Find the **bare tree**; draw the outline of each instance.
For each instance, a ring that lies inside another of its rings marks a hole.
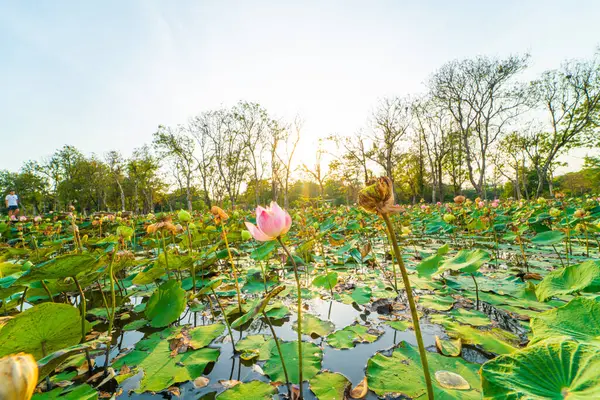
[[[269,129],[269,118],[266,110],[257,103],[240,102],[232,110],[233,117],[236,123],[240,138],[244,145],[247,153],[247,160],[251,170],[254,183],[255,203],[258,207],[260,200],[260,182],[263,176],[265,168],[265,163],[263,159],[264,151],[266,147],[266,136]]]
[[[159,125],[158,129],[154,136],[153,144],[161,153],[162,157],[171,158],[175,160],[175,166],[179,168],[185,182],[186,201],[188,210],[192,212],[192,188],[195,175],[197,168],[197,163],[194,154],[194,142],[186,133],[184,127],[180,126],[172,128]]]
[[[216,169],[221,178],[220,180],[226,191],[233,208],[236,205],[242,184],[248,171],[247,147],[242,136],[237,128],[235,120],[231,112],[224,110],[211,111],[210,124],[207,126],[206,133],[211,140],[214,153]]]
[[[372,147],[368,154],[370,159],[381,166],[389,178],[393,180],[394,165],[399,155],[399,144],[405,137],[411,125],[412,116],[410,104],[410,100],[398,98],[385,98],[380,101],[372,116],[372,126],[373,132],[371,137]]]
[[[514,81],[515,77],[527,67],[528,54],[524,56],[511,56],[502,60],[484,57],[447,63],[432,76],[429,84],[432,97],[447,109],[453,117],[461,138],[469,180],[479,195],[485,198],[485,180],[487,165],[487,155],[490,147],[524,109],[527,101],[522,89]]]
[[[285,145],[283,151],[278,152],[277,155],[283,167],[283,172],[282,183],[284,187],[284,207],[289,209],[289,186],[292,170],[292,161],[300,139],[303,122],[301,118],[297,116],[292,124],[286,129],[292,132],[286,136]]]
[[[430,173],[432,180],[432,202],[435,202],[439,198],[442,202],[444,198],[443,187],[443,168],[446,156],[449,151],[448,137],[452,127],[452,123],[451,116],[442,108],[429,99],[423,99],[413,104],[413,113],[415,117],[415,130],[423,139],[430,168]]]
[[[215,152],[212,146],[213,142],[209,134],[214,127],[219,125],[214,121],[221,116],[212,112],[204,112],[199,115],[191,119],[188,123],[188,133],[196,139],[196,153],[197,169],[199,173],[202,184],[204,202],[210,210],[212,204],[211,199],[211,195],[215,195],[214,191],[215,187],[214,183],[217,178],[215,158]]]
[[[322,148],[320,143],[316,153],[315,163],[313,168],[309,168],[306,164],[302,164],[302,170],[309,176],[317,182],[319,186],[319,195],[322,200],[324,197],[324,186],[325,182],[329,175],[329,172],[324,172],[322,165],[322,156],[324,152]]]
[[[362,131],[358,131],[355,135],[349,136],[331,135],[328,139],[333,141],[338,147],[343,149],[343,153],[340,161],[349,164],[354,168],[358,170],[362,176],[365,184],[370,180],[370,172],[367,165],[369,158],[369,153],[368,140]]]

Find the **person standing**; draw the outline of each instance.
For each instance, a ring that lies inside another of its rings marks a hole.
[[[18,195],[16,195],[14,190],[11,190],[10,192],[5,198],[6,207],[8,208],[8,214],[9,218],[12,222],[17,220],[17,216],[19,212],[19,205],[18,207],[19,200]]]

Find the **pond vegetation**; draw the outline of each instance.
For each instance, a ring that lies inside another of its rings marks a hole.
[[[13,360],[14,365],[38,364],[34,399],[165,398],[269,399],[276,395],[310,399],[397,398],[475,399],[480,398],[595,398],[600,396],[600,316],[599,199],[561,198],[532,201],[470,201],[459,195],[454,203],[395,206],[389,180],[381,177],[361,191],[357,207],[308,204],[286,212],[275,203],[254,212],[213,208],[208,212],[181,212],[156,215],[100,214],[86,219],[74,212],[0,225],[2,233],[0,292],[0,357],[25,352],[33,358]]]

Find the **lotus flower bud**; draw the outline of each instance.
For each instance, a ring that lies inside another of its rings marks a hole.
[[[456,220],[456,216],[452,214],[448,213],[446,214],[444,214],[443,219],[446,223],[450,224],[454,222]]]
[[[241,236],[244,241],[250,240],[252,237],[251,233],[250,232],[246,230],[242,230],[241,232]]]
[[[554,207],[549,210],[549,214],[553,217],[557,217],[561,215],[561,211],[558,209]]]
[[[7,400],[30,400],[37,384],[38,374],[38,368],[35,360],[31,354],[18,353],[20,354],[7,356],[0,359],[0,399]]]
[[[180,210],[178,213],[178,220],[184,223],[190,222],[192,218],[191,214],[187,211],[183,210]]]

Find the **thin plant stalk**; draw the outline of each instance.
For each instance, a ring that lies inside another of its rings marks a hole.
[[[191,268],[192,282],[193,284],[192,289],[192,293],[195,294],[196,292],[196,280],[195,265],[196,264],[192,263]],[[186,222],[186,227],[188,239],[189,247],[189,254],[191,257],[192,253],[192,238],[189,226],[189,222]]]
[[[282,367],[286,381],[286,384],[290,397],[292,392],[287,370],[282,352],[280,348],[280,345],[274,329],[271,323],[270,319],[264,310],[262,312],[263,316],[267,323],[271,331],[281,362]]]
[[[82,288],[79,282],[75,276],[72,277],[78,289],[80,296],[81,318],[82,318],[81,327],[81,335],[82,335],[80,343],[84,343],[86,338],[85,334],[86,330],[85,331],[86,315],[87,312],[86,307],[86,301],[84,293]],[[88,374],[91,375],[92,369],[91,356],[90,358],[89,349],[86,348],[85,352],[86,356],[86,359],[88,363]]]
[[[414,300],[408,274],[399,249],[393,226],[387,213],[380,213],[385,222],[388,232],[388,236],[391,240],[396,259],[399,265],[412,318],[415,333],[427,388],[428,398],[430,400],[434,400],[433,389],[427,358],[427,352],[425,348],[419,323],[419,317],[417,313],[416,305]]]
[[[298,400],[303,400],[303,390],[302,385],[303,381],[302,338],[302,306],[301,285],[297,267],[295,260],[287,248],[284,244],[280,237],[278,237],[277,240],[288,256],[291,260],[293,265],[295,278],[297,289],[297,327],[298,349],[298,363],[299,369],[298,373],[299,379],[299,393]]]
[[[116,311],[115,281],[113,272],[113,268],[114,262],[118,248],[118,244],[114,250],[109,266],[110,291],[111,293],[111,308],[109,316],[109,322],[108,329],[107,333],[109,337],[112,337],[112,332],[114,324],[114,320]],[[105,357],[104,372],[106,376],[108,369],[107,371],[108,366],[110,349],[110,341],[107,346],[107,349]]]
[[[40,282],[42,286],[48,295],[51,302],[55,302],[54,301],[52,294],[47,285],[44,281],[45,280],[40,280]]]
[[[241,302],[241,297],[237,275],[236,269],[231,251],[229,246],[226,232],[224,224],[221,218],[220,222],[222,230],[223,236],[227,250],[229,259],[232,269],[233,276],[234,278],[237,295],[239,313],[243,313]]]
[[[165,263],[167,274],[170,280],[170,273],[168,260],[168,256],[166,248],[165,237],[164,239],[164,234],[161,229],[160,235],[161,237],[161,245],[163,253],[165,257]]]
[[[479,306],[480,302],[479,297],[479,293],[478,284],[475,277],[473,273],[469,274],[472,278],[475,285],[476,293],[476,310],[480,311],[479,310]]]
[[[215,292],[211,287],[211,291],[221,311],[231,339],[232,343],[233,351],[236,352],[235,343],[234,344],[234,339],[230,325],[227,319],[227,316],[224,309],[219,300],[218,297]]]

